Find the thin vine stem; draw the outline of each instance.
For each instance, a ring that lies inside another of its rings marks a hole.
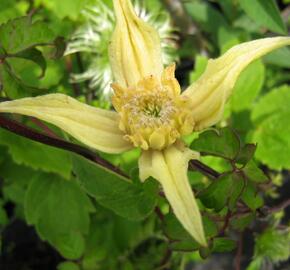
[[[48,145],[58,148],[73,152],[82,156],[110,170],[124,177],[129,178],[121,169],[102,158],[96,153],[82,146],[64,140],[51,135],[42,133],[24,125],[3,115],[0,115],[0,127],[23,137]],[[221,175],[211,168],[201,162],[193,159],[190,163],[190,168],[197,170],[203,174],[212,178],[212,179],[216,179]]]
[[[124,177],[129,178],[126,174],[117,167],[106,160],[102,158],[97,154],[90,150],[79,145],[66,141],[62,139],[50,136],[37,131],[18,122],[14,120],[8,118],[0,114],[0,127],[23,137],[51,146],[72,152],[80,155],[98,164]]]
[[[201,162],[197,160],[191,160],[189,164],[189,168],[190,170],[194,170],[198,171],[203,174],[214,180],[219,178],[221,175],[221,174],[210,167]]]

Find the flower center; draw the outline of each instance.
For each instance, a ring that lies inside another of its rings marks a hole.
[[[170,66],[163,73],[161,80],[153,76],[143,79],[134,87],[125,89],[117,85],[112,86],[115,93],[113,97],[113,104],[120,116],[120,129],[126,133],[125,138],[131,141],[136,147],[140,147],[145,150],[150,148],[160,150],[174,143],[180,136],[188,134],[193,131],[194,123],[188,108],[188,100],[180,96],[180,89],[179,85],[174,77],[174,67]]]
[[[155,103],[151,104],[147,104],[147,107],[146,105],[143,111],[145,115],[151,116],[156,118],[160,117],[161,108],[158,104],[154,104]]]

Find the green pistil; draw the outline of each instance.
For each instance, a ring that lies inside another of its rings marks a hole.
[[[161,107],[155,104],[151,105],[153,104],[148,105],[145,109],[144,107],[144,113],[149,116],[157,118],[158,117],[160,117]]]

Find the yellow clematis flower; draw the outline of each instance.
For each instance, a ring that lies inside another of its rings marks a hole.
[[[112,86],[114,93],[112,100],[116,112],[103,110],[89,106],[63,94],[51,94],[34,98],[28,98],[7,102],[0,103],[0,112],[13,113],[36,117],[57,126],[81,142],[94,149],[109,153],[120,153],[135,147],[139,147],[143,150],[139,160],[140,178],[144,182],[150,175],[160,182],[167,198],[177,218],[194,239],[203,246],[207,246],[200,213],[187,177],[188,161],[199,157],[198,153],[188,149],[182,141],[182,136],[214,125],[221,119],[225,103],[231,95],[232,90],[239,75],[252,61],[276,49],[290,44],[290,37],[281,37],[267,38],[244,43],[233,47],[218,59],[210,60],[206,70],[200,79],[182,93],[178,82],[175,78],[175,65],[163,68],[160,42],[157,32],[150,26],[137,17],[129,0],[113,0],[117,22],[109,48],[111,67],[116,81]]]

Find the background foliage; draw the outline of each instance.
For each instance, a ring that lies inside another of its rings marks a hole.
[[[190,147],[202,153],[202,163],[210,167],[201,168],[191,163],[190,180],[199,201],[207,237],[211,246],[206,249],[200,248],[182,228],[172,213],[155,180],[151,179],[143,184],[139,183],[137,166],[138,150],[119,155],[100,155],[123,170],[125,175],[114,172],[97,163],[101,156],[95,155],[89,160],[77,154],[30,140],[0,128],[0,223],[1,269],[50,269],[67,270],[122,269],[126,270],[171,269],[206,269],[289,269],[289,211],[284,211],[289,204],[288,196],[290,160],[290,85],[290,47],[276,51],[249,66],[240,76],[222,122],[214,129],[190,136],[186,140]],[[104,102],[101,89],[90,87],[89,82],[71,83],[71,73],[81,73],[88,68],[90,56],[86,53],[77,53],[63,57],[65,44],[79,26],[87,22],[81,12],[88,5],[101,3],[93,0],[0,0],[0,95],[3,100],[58,92],[68,94],[95,106],[110,107],[109,101]],[[218,56],[233,45],[257,38],[278,35],[289,35],[290,19],[289,0],[280,1],[270,0],[192,0],[188,1],[166,0],[150,0],[143,3],[149,12],[158,12],[161,8],[170,12],[177,38],[175,58],[179,58],[177,76],[183,87],[197,80],[205,68],[209,58]],[[11,116],[12,119],[47,135],[68,140],[67,136],[54,127],[27,117]],[[106,59],[105,50],[101,49],[94,54],[102,59]],[[110,7],[112,1],[102,1]]]

